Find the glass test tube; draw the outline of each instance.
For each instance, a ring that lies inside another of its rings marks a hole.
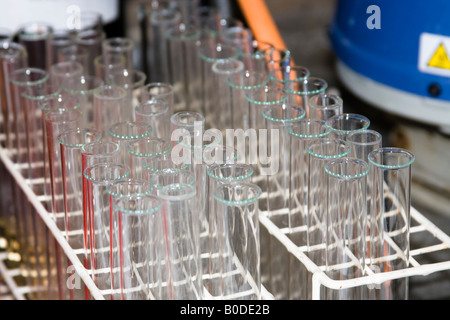
[[[106,37],[106,33],[101,30],[91,29],[87,30],[83,30],[77,33],[77,36],[75,40],[76,45],[82,48],[87,51],[88,57],[88,66],[85,71],[87,76],[91,76],[95,75],[95,67],[94,62],[95,58],[102,54],[102,42]]]
[[[84,71],[83,66],[79,63],[75,61],[66,61],[64,62],[57,62],[50,66],[50,78],[52,86],[62,86],[66,79],[74,77],[75,78],[79,78],[84,75]]]
[[[78,128],[62,132],[57,138],[60,145],[61,161],[62,181],[64,200],[65,224],[65,233],[66,239],[73,249],[84,249],[82,229],[83,231],[83,187],[82,168],[83,166],[81,148],[86,144],[97,142],[102,138],[102,134],[99,130]]]
[[[20,27],[17,33],[19,41],[26,49],[28,53],[28,67],[35,68],[46,70],[50,67],[52,59],[50,49],[50,39],[53,29],[50,25],[40,22],[30,22]]]
[[[323,93],[325,94],[320,94],[312,96],[309,101],[310,117],[311,119],[315,119],[327,121],[329,119],[334,116],[343,114],[343,102],[342,98],[336,95]]]
[[[134,110],[135,120],[138,123],[145,123],[149,125],[153,128],[153,135],[157,137],[165,140],[170,141],[171,132],[170,131],[170,122],[169,105],[163,100],[148,100],[137,105]]]
[[[12,116],[12,123],[11,127],[14,134],[14,139],[11,139],[12,145],[11,150],[16,152],[11,155],[14,162],[21,163],[28,163],[27,138],[27,127],[20,124],[26,123],[26,98],[22,95],[25,93],[32,96],[44,95],[47,85],[49,76],[46,70],[35,68],[23,68],[16,70],[9,75],[10,84],[9,82],[11,96],[9,102],[11,104]]]
[[[126,148],[128,155],[128,160],[127,164],[130,169],[130,176],[135,179],[148,180],[148,178],[144,176],[147,172],[144,167],[145,160],[151,157],[162,154],[166,154],[170,153],[172,145],[169,141],[154,137],[144,137],[137,140],[131,141],[127,143]]]
[[[239,26],[225,26],[221,28],[219,35],[217,35],[221,42],[227,45],[235,48],[238,50],[239,56],[247,54],[251,54],[254,48],[252,46],[253,34],[251,29],[245,27]],[[245,64],[246,69],[252,69],[251,64]]]
[[[325,252],[319,246],[326,243],[326,203],[327,193],[325,172],[324,167],[328,161],[348,156],[351,150],[351,146],[343,140],[331,139],[326,138],[313,139],[306,147],[308,154],[308,213],[307,236],[307,245],[308,253],[313,262],[320,266],[325,265]]]
[[[370,262],[369,267],[374,273],[400,270],[408,267],[410,258],[410,227],[411,177],[412,165],[415,159],[414,155],[410,151],[399,148],[385,147],[371,152],[368,157],[369,161],[372,190],[370,206],[370,214],[376,226],[372,228]],[[409,285],[407,277],[383,282],[378,288],[377,299],[388,300],[403,300],[408,299]]]
[[[251,40],[243,52],[240,48],[238,59],[244,62],[244,68],[247,70],[254,70],[262,72],[268,72],[269,63],[272,59],[272,56],[275,49],[271,43],[255,40]]]
[[[134,52],[134,46],[135,46],[134,42],[131,38],[117,37],[112,38],[108,38],[102,41],[102,56],[104,57],[106,64],[110,64],[111,56],[114,62],[116,56],[122,56],[125,58],[124,69],[133,70],[134,66],[133,58]]]
[[[233,110],[231,102],[232,102],[231,89],[228,83],[228,78],[236,74],[241,74],[244,70],[244,62],[237,60],[219,60],[212,65],[213,76],[211,80],[215,93],[213,97],[211,113],[212,117],[211,116],[212,127],[217,129],[225,133],[226,129],[232,128],[234,116],[232,112]],[[219,112],[220,113],[219,117],[214,116]]]
[[[268,63],[268,67],[267,67],[270,74],[274,69],[279,69],[280,67],[284,67],[288,66],[293,65],[292,60],[291,54],[290,50],[277,48],[275,46],[275,48],[272,54],[272,58]]]
[[[366,117],[358,114],[348,113],[337,115],[332,117],[327,120],[327,124],[332,130],[332,134],[338,139],[347,140],[348,135],[354,132],[362,130],[366,130],[370,125],[370,120]]]
[[[145,102],[149,100],[163,100],[168,104],[169,108],[169,115],[173,114],[175,109],[179,109],[175,104],[175,94],[173,86],[169,83],[155,82],[154,83],[150,83],[138,89],[138,101],[141,103]]]
[[[345,280],[354,279],[365,275],[365,256],[367,204],[367,177],[369,170],[369,165],[364,161],[354,158],[345,158],[329,161],[325,166],[327,189],[327,215],[326,266],[325,273],[333,280]],[[326,300],[363,300],[363,290],[360,285],[356,287],[339,290],[325,289]]]
[[[104,133],[114,124],[128,120],[131,109],[130,105],[128,103],[127,92],[123,87],[112,85],[102,85],[94,90],[93,95],[93,117],[95,128]]]
[[[111,263],[111,243],[110,238],[111,218],[112,209],[110,205],[110,196],[107,190],[107,186],[116,181],[122,180],[128,177],[129,173],[128,167],[120,164],[99,164],[86,168],[83,174],[86,180],[86,187],[83,198],[86,203],[85,210],[87,210],[84,215],[88,217],[89,223],[90,265],[92,273],[92,277],[99,290],[112,290]],[[114,297],[110,293],[109,297]]]
[[[110,73],[115,70],[121,70],[125,69],[125,57],[122,55],[112,55],[107,58],[103,55],[95,57],[94,61],[95,71],[95,76],[101,79],[106,82]]]
[[[265,119],[265,128],[268,129],[266,146],[260,145],[259,159],[260,167],[260,174],[264,175],[266,179],[259,184],[263,192],[267,192],[267,204],[260,204],[261,209],[266,208],[271,213],[282,217],[279,227],[284,228],[292,229],[291,216],[289,213],[290,203],[290,164],[291,154],[290,136],[288,130],[289,127],[299,122],[305,115],[305,111],[299,107],[290,105],[280,104],[282,105],[273,105],[265,108],[262,112]],[[279,215],[281,211],[285,211],[283,215]],[[266,149],[264,153],[262,149]]]
[[[201,72],[200,61],[198,58],[198,48],[203,34],[201,30],[197,28],[189,28],[184,25],[180,25],[167,31],[166,35],[170,57],[169,60],[170,81],[173,85],[174,89],[175,103],[177,111],[185,110],[201,112]]]
[[[289,88],[289,83],[295,81],[301,81],[306,79],[310,76],[310,72],[308,68],[302,66],[296,65],[278,65],[272,67],[270,71],[268,72],[269,76],[271,82],[282,87],[286,89]]]
[[[257,300],[261,298],[260,252],[259,217],[258,203],[262,192],[260,188],[253,184],[240,183],[242,184],[224,184],[217,186],[214,195],[214,210],[218,220],[218,239],[219,249],[218,256],[220,268],[217,281],[220,283],[209,290],[213,297],[221,299],[238,299]]]
[[[113,125],[109,128],[108,133],[110,139],[119,145],[120,155],[120,162],[125,164],[129,163],[129,157],[127,149],[127,143],[131,141],[140,139],[148,136],[153,133],[153,128],[147,124],[128,121],[123,121],[125,122],[120,122]]]
[[[57,62],[75,61],[79,63],[83,66],[83,69],[86,73],[88,70],[88,53],[87,49],[79,46],[75,44],[69,46],[61,48],[57,51],[58,58]]]
[[[249,127],[249,117],[250,115],[248,103],[246,99],[246,95],[247,91],[258,88],[267,86],[269,82],[269,75],[265,72],[263,72],[248,70],[243,71],[243,72],[235,74],[229,76],[227,82],[230,87],[230,93],[232,120],[232,125],[229,129],[240,129],[247,130]]]
[[[328,87],[328,83],[324,80],[320,78],[308,76],[307,78],[301,79],[297,79],[289,80],[285,82],[285,89],[289,94],[289,102],[301,106],[305,110],[307,119],[310,118],[310,113],[309,102],[311,95],[324,94]]]
[[[12,149],[13,145],[10,136],[15,132],[14,119],[14,113],[13,104],[9,101],[11,101],[10,83],[9,78],[11,73],[15,70],[24,68],[28,62],[26,48],[20,44],[8,41],[2,41],[0,47],[0,103],[2,111],[1,115],[2,115],[3,122],[1,126],[2,130],[6,135],[6,140],[2,142],[2,146]]]
[[[53,65],[59,62],[59,51],[70,46],[74,44],[74,42],[76,35],[74,32],[68,29],[60,29],[58,30],[54,30],[50,36],[49,43],[49,53],[50,57],[49,62],[49,66]]]
[[[63,91],[70,95],[76,96],[80,99],[81,105],[80,109],[83,114],[83,127],[89,127],[94,126],[94,108],[93,103],[94,97],[94,93],[96,89],[104,85],[104,81],[94,76],[84,76],[79,77],[72,77],[65,80],[62,86],[63,87]]]
[[[199,215],[196,203],[196,190],[195,185],[178,183],[166,186],[159,190],[158,195],[163,200],[164,224],[165,222],[167,257],[165,258],[168,274],[167,290],[169,300],[202,300],[203,296],[202,269],[201,265],[200,250]]]
[[[161,243],[163,238],[161,217],[162,203],[161,199],[151,195],[134,194],[130,195],[117,197],[113,203],[113,225],[111,231],[112,248],[117,249],[112,261],[113,287],[117,297],[123,300],[152,300],[161,299],[161,275],[163,267],[158,259],[161,255],[160,251],[165,248]]]
[[[205,115],[213,114],[214,106],[214,96],[216,92],[216,88],[213,87],[211,79],[213,78],[213,74],[212,65],[216,62],[222,60],[237,59],[238,55],[236,48],[219,42],[217,38],[211,37],[213,39],[206,39],[201,42],[199,49],[199,55],[201,63],[202,77],[201,94],[202,100],[201,113]]]

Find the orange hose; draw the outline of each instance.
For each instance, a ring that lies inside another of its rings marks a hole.
[[[269,43],[278,49],[287,49],[285,44],[281,36],[269,10],[264,0],[237,0],[248,25],[252,31],[256,40]]]

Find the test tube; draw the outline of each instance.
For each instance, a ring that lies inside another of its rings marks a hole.
[[[169,8],[168,9],[159,7],[148,12],[146,31],[147,55],[146,57],[148,69],[146,73],[149,77],[149,82],[167,82],[171,83],[169,68],[169,61],[168,44],[165,37],[168,30],[175,27],[181,23],[181,14],[177,9]]]
[[[365,275],[365,260],[367,201],[367,177],[369,170],[369,165],[364,161],[354,158],[345,157],[340,159],[329,161],[325,166],[327,189],[327,210],[326,268],[325,273],[333,280],[345,280],[354,279]],[[326,298],[332,300],[363,300],[363,291],[361,286],[339,290],[326,289]]]
[[[90,265],[93,280],[99,290],[107,290],[111,292],[104,295],[113,299],[112,289],[111,266],[111,254],[112,254],[110,237],[111,217],[110,195],[107,191],[107,186],[116,181],[122,180],[128,177],[129,173],[128,167],[120,164],[99,164],[86,168],[83,173],[87,185],[84,193],[83,198],[86,203],[84,215],[88,217],[89,223]]]
[[[366,117],[362,115],[350,113],[343,113],[345,114],[340,114],[332,117],[327,120],[327,124],[332,130],[332,134],[338,139],[347,140],[349,135],[350,134],[362,130],[366,130],[370,125],[370,120]]]
[[[308,154],[308,204],[307,245],[308,253],[313,262],[320,266],[324,266],[326,262],[325,259],[325,252],[319,247],[326,243],[326,207],[327,189],[323,186],[326,186],[326,177],[324,167],[328,161],[348,156],[351,151],[351,146],[346,142],[342,140],[332,139],[326,137],[312,140],[306,147]]]
[[[147,172],[144,167],[145,160],[151,157],[162,154],[166,154],[170,153],[172,147],[170,142],[159,138],[153,137],[143,137],[143,138],[136,140],[128,142],[126,146],[126,149],[128,153],[128,159],[129,159],[127,163],[130,169],[130,176],[136,179],[141,179],[143,180],[148,179],[144,176]]]
[[[167,293],[168,299],[173,300],[203,300],[203,293],[202,272],[200,250],[199,216],[196,201],[196,189],[194,184],[175,183],[164,187],[159,190],[158,195],[163,201],[164,223],[166,234],[166,240],[167,256],[165,260],[166,266],[168,272]]]
[[[134,47],[135,46],[134,42],[131,38],[119,37],[115,37],[111,38],[108,38],[102,41],[102,54],[104,57],[106,64],[110,64],[110,57],[115,61],[115,57],[119,55],[125,57],[124,69],[132,70],[134,67],[133,57]]]
[[[218,256],[220,268],[216,281],[217,286],[211,286],[210,293],[214,298],[223,300],[234,299],[256,300],[261,299],[260,251],[259,229],[259,211],[258,204],[262,191],[257,185],[245,183],[223,184],[216,187],[214,194],[214,210],[218,220]]]
[[[286,49],[282,49],[275,47],[273,52],[272,54],[272,58],[268,63],[268,68],[270,74],[274,69],[279,69],[280,67],[284,67],[288,66],[293,65],[291,53],[290,51]]]
[[[105,133],[114,124],[128,120],[131,109],[127,96],[127,92],[123,87],[112,85],[102,85],[94,90],[93,95],[93,117],[95,128]]]
[[[289,94],[289,99],[290,103],[295,104],[301,106],[305,110],[307,119],[311,117],[310,112],[309,103],[311,95],[324,94],[328,87],[328,83],[324,80],[320,78],[316,77],[308,76],[307,78],[301,79],[297,79],[289,80],[285,82],[285,89]]]
[[[201,94],[202,100],[201,113],[205,115],[213,114],[214,110],[214,96],[216,92],[216,87],[215,89],[211,80],[213,77],[212,65],[216,62],[222,60],[237,59],[238,55],[237,50],[235,47],[218,42],[218,38],[210,37],[213,39],[206,39],[202,41],[199,50],[199,55],[201,64],[202,76]]]
[[[2,146],[12,149],[13,145],[10,136],[15,132],[14,119],[14,113],[13,104],[9,102],[11,96],[10,89],[10,83],[9,78],[11,73],[15,70],[24,68],[27,64],[27,52],[25,47],[20,44],[8,41],[2,41],[0,47],[0,98],[2,113],[1,113],[3,120],[2,124],[0,127],[6,135],[6,140],[2,142]]]
[[[74,32],[68,29],[61,29],[55,30],[51,33],[49,40],[49,49],[48,54],[50,57],[49,62],[49,66],[53,65],[59,62],[59,54],[58,54],[61,49],[66,48],[74,44],[74,42],[76,35]]]
[[[101,79],[106,82],[110,73],[115,70],[121,70],[125,69],[125,65],[126,59],[123,55],[118,54],[116,55],[110,55],[107,59],[104,55],[96,56],[94,60],[95,72],[95,76]]]
[[[245,99],[247,91],[258,88],[267,86],[269,82],[269,77],[267,73],[263,72],[248,70],[244,70],[243,72],[235,74],[229,75],[227,82],[230,87],[230,95],[229,99],[231,100],[232,125],[229,129],[240,129],[247,130],[249,127],[249,115],[250,117],[249,107],[246,98]]]
[[[288,89],[291,82],[296,81],[301,81],[307,79],[310,75],[310,70],[304,66],[294,65],[278,65],[272,67],[270,71],[268,72],[269,76],[271,82],[284,88]]]
[[[203,33],[200,29],[183,25],[179,25],[167,31],[166,35],[170,57],[169,61],[170,80],[175,90],[175,105],[180,106],[177,110],[185,110],[201,112],[201,83],[200,62],[198,58],[198,49]]]
[[[219,32],[218,37],[221,41],[223,43],[237,49],[240,59],[243,55],[252,54],[254,49],[252,46],[253,34],[251,29],[241,26],[223,26]],[[252,65],[246,61],[244,62],[246,69],[252,69]]]
[[[372,151],[368,156],[372,189],[370,205],[370,213],[372,220],[376,224],[372,228],[370,261],[369,268],[375,273],[399,270],[407,268],[410,262],[410,229],[411,175],[412,167],[415,157],[410,151],[399,148],[385,147]],[[408,299],[409,286],[408,277],[383,282],[377,290],[377,298],[384,300],[403,300]]]
[[[123,300],[155,300],[161,297],[161,275],[163,266],[159,260],[160,252],[165,247],[160,245],[163,238],[161,228],[162,200],[154,196],[137,194],[117,197],[113,204],[113,225],[111,231],[112,248],[117,249],[112,261],[111,272],[114,276],[113,285],[115,296]]]
[[[175,104],[175,94],[173,86],[169,83],[156,82],[150,83],[138,89],[138,101],[141,103],[154,99],[159,100],[163,100],[168,104],[169,108],[169,115],[171,115],[175,112],[173,111],[182,108],[176,105]]]
[[[62,86],[65,80],[69,78],[79,78],[84,75],[84,71],[83,66],[79,63],[75,61],[67,61],[63,62],[58,62],[50,66],[50,78],[52,86]]]
[[[77,128],[77,129],[65,131],[58,135],[57,140],[60,146],[61,162],[62,182],[64,201],[65,227],[65,233],[66,239],[73,249],[84,249],[83,236],[82,229],[83,231],[83,189],[82,168],[83,166],[81,149],[86,144],[97,142],[102,138],[102,132],[92,129]]]
[[[343,114],[343,102],[342,98],[336,95],[323,93],[325,94],[318,94],[311,97],[309,102],[310,116],[311,119],[317,119],[326,121],[334,116]]]
[[[232,128],[234,116],[232,112],[233,111],[232,104],[231,88],[227,82],[229,78],[236,74],[241,74],[244,70],[244,62],[237,60],[219,60],[212,65],[213,76],[211,80],[213,86],[216,93],[213,97],[211,113],[212,117],[211,116],[212,127],[213,127],[225,133],[226,129]],[[218,112],[220,112],[220,117],[213,116]]]
[[[125,122],[120,122],[113,125],[109,128],[108,133],[109,137],[111,141],[116,143],[119,145],[120,159],[120,163],[129,163],[129,157],[127,149],[127,143],[131,141],[140,139],[148,136],[154,131],[148,124],[132,122],[133,121],[123,121]]]
[[[30,22],[18,28],[17,34],[19,41],[26,49],[28,53],[28,66],[31,68],[36,68],[44,70],[48,70],[51,64],[50,42],[50,38],[53,31],[53,27],[46,23],[38,22]]]
[[[135,121],[139,123],[145,123],[149,125],[153,128],[154,136],[165,140],[170,141],[171,132],[170,131],[170,122],[169,105],[163,100],[148,100],[137,105],[134,110]]]
[[[11,104],[9,109],[12,110],[12,123],[11,128],[15,138],[10,140],[12,143],[11,150],[15,152],[12,156],[13,161],[19,163],[28,163],[27,136],[27,127],[20,124],[26,123],[26,115],[25,111],[26,107],[26,98],[22,95],[25,93],[32,96],[44,95],[48,81],[49,76],[46,70],[35,68],[24,68],[16,70],[9,75],[10,97],[9,103]]]
[[[240,49],[238,59],[244,62],[244,68],[247,70],[254,70],[262,72],[269,72],[268,64],[272,60],[272,56],[274,52],[275,48],[271,43],[263,41],[256,40],[252,39],[248,44],[244,49],[245,50]]]
[[[57,55],[58,57],[57,62],[75,61],[81,64],[83,67],[84,72],[88,73],[88,64],[89,66],[88,57],[88,53],[87,49],[79,46],[75,44],[69,46],[61,48],[58,50]]]
[[[278,227],[292,229],[291,216],[289,213],[290,203],[290,165],[291,153],[290,136],[288,130],[290,126],[294,125],[304,118],[305,114],[304,110],[297,106],[283,104],[279,105],[273,105],[265,108],[262,112],[265,119],[265,128],[269,131],[265,150],[263,145],[260,145],[259,159],[260,165],[260,173],[265,176],[266,180],[259,184],[263,192],[267,192],[267,201],[266,205],[260,204],[261,208],[267,208],[268,212],[277,213],[275,216],[283,217]],[[285,211],[286,214],[280,215],[280,211]]]
[[[101,30],[93,29],[86,30],[82,30],[79,32],[77,32],[77,36],[75,40],[76,45],[82,48],[87,51],[88,57],[88,68],[84,71],[86,71],[86,75],[91,76],[95,75],[95,67],[94,62],[95,58],[102,54],[102,43],[105,38],[106,40],[106,33]]]
[[[89,127],[94,125],[94,105],[93,107],[94,99],[94,93],[96,89],[104,85],[104,81],[99,78],[95,76],[83,76],[77,77],[71,77],[66,79],[62,85],[63,91],[69,95],[75,96],[79,98],[81,103],[81,110],[83,114],[83,127]]]

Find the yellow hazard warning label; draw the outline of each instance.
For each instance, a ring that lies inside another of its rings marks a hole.
[[[438,68],[446,69],[450,69],[450,61],[448,55],[444,46],[443,43],[440,43],[437,49],[432,56],[428,63],[428,66]]]

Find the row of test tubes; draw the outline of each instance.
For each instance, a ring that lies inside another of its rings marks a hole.
[[[53,45],[57,33],[38,28],[39,34],[3,40],[0,52],[2,72],[2,99],[4,147],[36,195],[45,198],[46,209],[104,296],[109,299],[262,299],[263,284],[278,299],[311,299],[311,273],[292,261],[259,226],[259,215],[265,215],[334,280],[343,280],[407,267],[409,256],[409,219],[411,165],[415,157],[406,150],[382,147],[381,134],[369,129],[370,121],[363,115],[344,113],[342,98],[327,93],[327,81],[310,75],[309,69],[292,63],[289,52],[253,38],[252,32],[236,19],[222,19],[214,10],[202,11],[195,5],[185,7],[190,1],[150,1],[141,3],[146,72],[133,69],[135,46],[130,38],[106,38],[97,22],[70,33],[70,40],[56,50]],[[91,299],[85,285],[69,285],[71,262],[63,257],[43,260],[35,242],[40,238],[38,228],[26,218],[30,211],[17,209],[7,212],[5,220],[17,227],[17,237],[24,250],[22,256],[29,268],[38,261],[40,270],[53,263],[57,281],[50,281],[53,272],[37,274],[31,285],[57,283],[58,298]],[[325,290],[323,299],[398,299],[407,297],[407,279],[401,279],[386,284],[340,290]],[[38,41],[45,53],[39,56],[26,41]],[[91,34],[89,51],[82,45],[85,33]],[[41,65],[35,65],[36,56],[41,58]],[[23,230],[35,230],[25,236]],[[37,292],[38,299],[47,295]]]

